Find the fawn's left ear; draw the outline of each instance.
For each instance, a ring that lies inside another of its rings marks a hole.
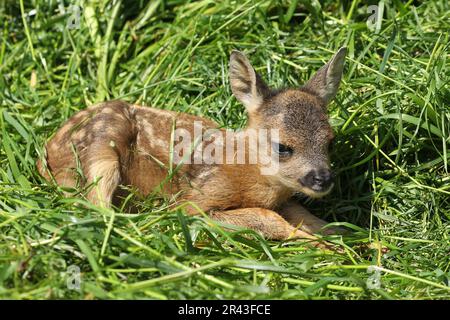
[[[254,112],[260,107],[265,97],[270,92],[268,88],[256,72],[244,54],[236,50],[233,50],[230,57],[229,77],[232,91],[235,96],[246,108],[248,112]]]
[[[327,104],[334,98],[337,92],[342,76],[347,48],[342,46],[335,54],[329,62],[319,69],[315,75],[304,85],[304,88],[316,94],[320,98]]]

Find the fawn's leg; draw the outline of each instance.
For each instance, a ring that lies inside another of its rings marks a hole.
[[[336,228],[321,229],[329,223],[313,215],[306,209],[295,201],[291,200],[279,208],[280,215],[285,219],[292,225],[299,228],[304,231],[313,234],[315,233],[320,234],[327,234],[325,235],[334,234],[340,232],[340,229]]]
[[[89,157],[86,162],[87,169],[86,171],[87,185],[88,185],[96,181],[87,195],[88,200],[94,204],[109,207],[112,201],[113,195],[121,180],[119,156],[108,144],[97,148],[95,154]]]
[[[130,147],[134,142],[136,138],[136,133],[134,125],[135,118],[133,112],[126,103],[118,101],[111,101],[100,107],[92,109],[93,114],[85,126],[76,133],[74,137],[75,143],[87,181],[87,185],[97,180],[87,196],[92,203],[108,207],[111,206],[114,193],[121,182],[123,165],[129,159],[130,151]]]
[[[241,209],[214,212],[210,213],[211,218],[216,220],[234,225],[251,229],[256,231],[263,235],[266,238],[276,240],[285,240],[291,238],[302,238],[314,240],[318,239],[305,231],[298,230],[291,225],[278,214],[271,210],[260,208],[245,208]],[[314,245],[319,245],[318,243],[314,243]]]

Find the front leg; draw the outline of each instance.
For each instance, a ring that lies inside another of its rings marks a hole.
[[[319,247],[326,247],[326,245],[320,244],[315,236],[301,230],[296,229],[278,214],[271,210],[260,208],[244,208],[232,210],[210,212],[210,216],[215,220],[250,229],[254,230],[258,232],[268,239],[277,240],[286,240],[292,238],[299,238],[310,239],[313,245]]]
[[[322,229],[329,223],[311,214],[310,212],[295,201],[294,200],[290,200],[279,209],[280,215],[290,223],[291,225],[311,234],[323,234],[328,235],[342,232],[339,228],[332,228]]]

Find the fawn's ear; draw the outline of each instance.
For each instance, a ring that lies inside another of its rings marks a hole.
[[[253,112],[257,110],[262,103],[269,90],[252,66],[245,55],[237,50],[233,50],[230,57],[230,62],[229,75],[232,92],[239,101],[244,104],[248,112]]]
[[[342,46],[335,54],[329,62],[319,69],[316,73],[304,86],[304,88],[316,94],[320,98],[327,104],[333,99],[337,92],[342,76],[347,48]]]

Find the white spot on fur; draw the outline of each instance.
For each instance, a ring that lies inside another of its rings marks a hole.
[[[94,124],[93,129],[95,131],[99,131],[104,127],[104,123],[100,121],[98,121]]]
[[[115,111],[111,108],[106,107],[102,109],[102,113],[109,114],[113,114],[114,112]]]
[[[204,179],[210,176],[217,171],[217,167],[213,167],[212,169],[208,170],[205,171],[198,175],[197,178],[202,179]]]

